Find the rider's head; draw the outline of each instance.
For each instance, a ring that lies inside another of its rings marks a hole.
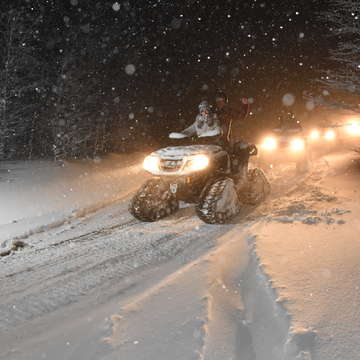
[[[198,108],[199,106],[199,113],[202,115],[208,115],[210,112],[210,106],[208,102],[207,101],[203,101],[199,104]]]
[[[216,94],[215,101],[216,99],[216,104],[217,108],[221,108],[225,106],[225,105],[228,101],[228,99],[226,95],[222,90],[218,90]]]

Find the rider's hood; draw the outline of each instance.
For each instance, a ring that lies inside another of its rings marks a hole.
[[[192,145],[190,146],[183,146],[169,147],[158,150],[152,153],[151,155],[159,156],[162,158],[180,159],[186,156],[192,156],[202,154],[207,154],[216,153],[222,151],[222,147],[215,145]]]

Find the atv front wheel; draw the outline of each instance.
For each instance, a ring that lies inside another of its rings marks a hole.
[[[129,212],[136,218],[142,221],[153,222],[172,214],[179,209],[179,203],[170,191],[168,184],[160,179],[150,179],[141,187],[132,199],[129,205]]]
[[[240,201],[246,204],[251,205],[257,205],[261,203],[269,194],[271,189],[270,184],[266,178],[264,173],[261,169],[256,168],[248,170],[248,182],[246,186],[240,191],[239,196]]]
[[[206,223],[211,224],[222,224],[228,221],[240,211],[240,204],[236,190],[235,185],[233,180],[229,178],[224,178],[218,180],[209,182],[205,187],[200,196],[200,198],[195,208],[199,218]]]

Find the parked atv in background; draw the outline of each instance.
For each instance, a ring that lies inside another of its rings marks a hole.
[[[273,130],[269,135],[264,137],[260,143],[259,148],[259,154],[258,158],[260,167],[264,169],[271,167],[279,163],[296,162],[296,170],[299,174],[307,171],[309,167],[309,149],[306,137],[301,130],[289,130],[285,132]]]
[[[236,143],[230,153],[220,146],[211,144],[214,140],[210,137],[204,138],[186,138],[180,133],[173,133],[169,136],[183,145],[164,148],[154,152],[145,158],[143,168],[154,176],[141,187],[132,199],[128,209],[134,217],[143,221],[156,221],[177,211],[179,207],[179,201],[196,204],[195,209],[199,218],[208,224],[224,223],[240,212],[241,208],[244,204],[258,205],[270,193],[270,186],[263,172],[259,169],[248,169],[249,157],[257,154],[257,148],[244,142]]]

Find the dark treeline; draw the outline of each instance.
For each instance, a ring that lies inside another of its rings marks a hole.
[[[122,151],[133,150],[133,145],[139,142],[138,137],[145,137],[151,124],[149,120],[153,115],[153,111],[139,101],[136,115],[131,112],[132,105],[127,94],[133,82],[130,78],[133,74],[124,72],[132,45],[130,39],[134,38],[131,32],[130,20],[128,12],[116,13],[109,2],[82,1],[81,6],[78,0],[60,1],[13,1],[2,8],[0,22],[0,159],[51,157],[56,159],[92,156],[109,151]],[[111,71],[111,62],[115,56],[118,60],[115,65],[122,68]],[[116,82],[111,76],[112,71],[116,76]],[[136,126],[141,122],[141,132]]]

